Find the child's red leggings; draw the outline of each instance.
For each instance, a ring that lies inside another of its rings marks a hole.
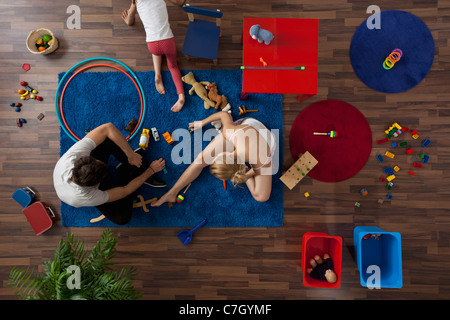
[[[167,63],[175,85],[178,94],[184,93],[183,82],[182,84],[181,74],[177,64],[177,54],[175,42],[174,38],[169,38],[171,39],[166,39],[157,41],[147,42],[148,48],[150,52],[154,55],[158,56],[165,55],[167,59]]]

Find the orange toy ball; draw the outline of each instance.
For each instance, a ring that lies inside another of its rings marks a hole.
[[[46,48],[42,46],[41,46],[37,49],[41,52],[44,51]]]
[[[19,89],[18,92],[20,94],[22,94],[26,92],[22,89]]]

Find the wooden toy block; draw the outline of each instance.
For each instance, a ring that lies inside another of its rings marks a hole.
[[[385,155],[391,158],[394,158],[396,156],[394,154],[387,151],[386,151]]]
[[[309,172],[312,169],[317,165],[318,162],[307,150],[279,179],[291,190],[297,185],[297,183],[301,181]]]

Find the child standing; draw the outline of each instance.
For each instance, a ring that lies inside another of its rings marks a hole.
[[[129,9],[122,12],[122,19],[130,26],[134,24],[135,20],[135,14],[138,13],[145,29],[147,46],[152,55],[153,63],[155,71],[155,86],[157,91],[161,94],[165,94],[165,91],[161,76],[161,71],[162,55],[166,56],[168,66],[177,91],[178,99],[171,109],[174,112],[179,112],[182,108],[185,101],[185,97],[183,85],[181,78],[181,74],[177,64],[177,54],[174,36],[169,23],[167,8],[166,3],[162,0],[131,0],[131,5]]]

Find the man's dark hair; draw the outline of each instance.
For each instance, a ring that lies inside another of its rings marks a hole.
[[[72,172],[72,178],[75,183],[80,186],[94,186],[100,183],[102,179],[106,176],[107,172],[107,165],[91,156],[85,156],[75,160],[74,165]]]

